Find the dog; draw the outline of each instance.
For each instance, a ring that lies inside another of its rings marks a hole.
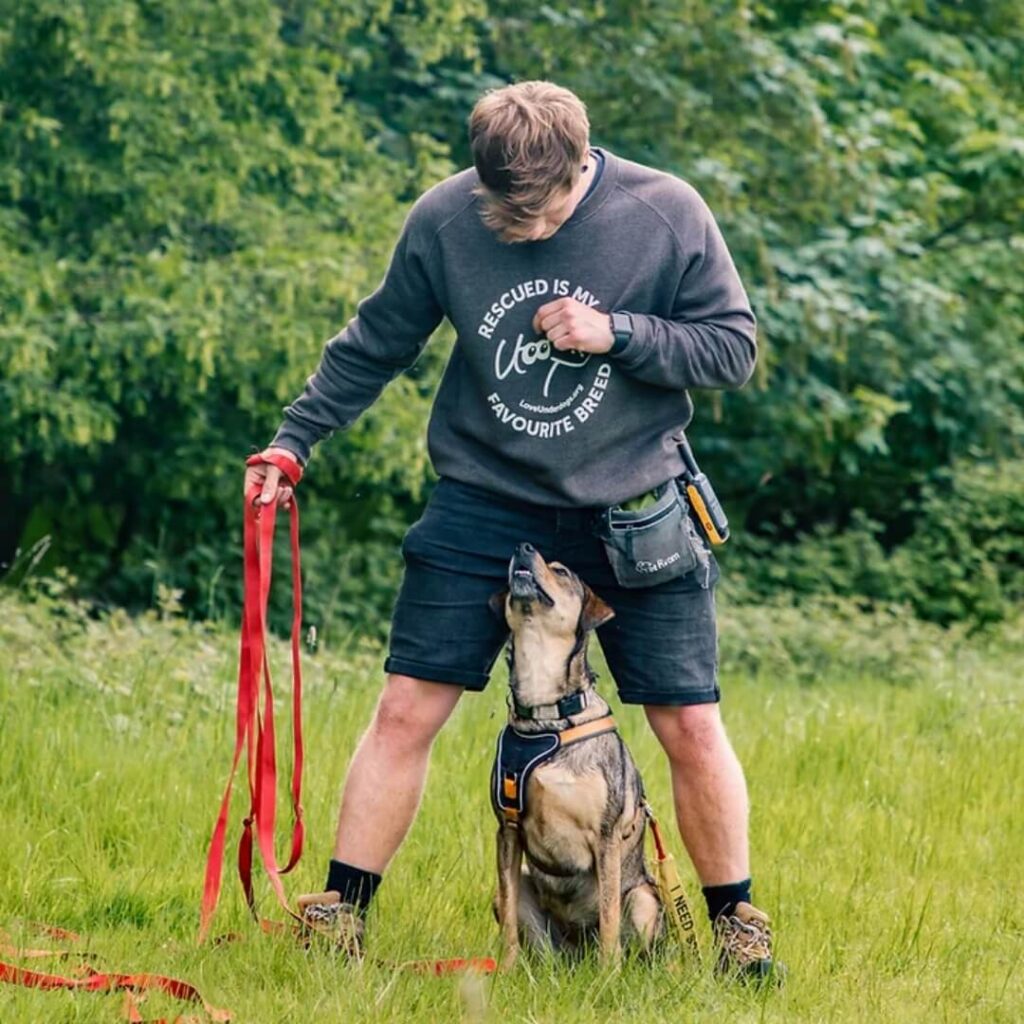
[[[664,908],[644,858],[645,802],[641,776],[612,719],[609,706],[597,693],[587,657],[588,634],[615,615],[612,609],[563,564],[546,562],[532,545],[521,542],[509,563],[508,588],[491,597],[491,607],[508,622],[509,724],[500,736],[491,781],[492,804],[499,822],[497,834],[498,883],[495,907],[503,944],[502,969],[513,967],[522,944],[538,950],[578,950],[596,938],[603,963],[615,963],[621,958],[620,932],[637,940],[649,952],[665,930]]]

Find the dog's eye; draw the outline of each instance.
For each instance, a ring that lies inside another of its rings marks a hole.
[[[552,565],[551,567],[553,572],[560,576],[567,577],[569,576],[569,571],[565,567],[558,565]]]

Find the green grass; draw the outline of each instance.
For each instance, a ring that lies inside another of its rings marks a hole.
[[[1016,894],[1024,836],[1019,627],[1005,630],[998,643],[951,639],[893,619],[860,623],[849,613],[725,609],[723,714],[747,772],[752,797],[755,898],[775,919],[778,955],[790,965],[790,982],[782,992],[752,993],[665,964],[655,968],[631,961],[615,974],[596,965],[522,961],[513,974],[477,982],[419,977],[368,963],[358,968],[262,935],[247,922],[230,859],[216,930],[242,932],[242,942],[198,948],[194,941],[205,847],[230,758],[236,637],[150,616],[87,621],[70,604],[28,604],[2,594],[0,605],[0,925],[19,938],[18,921],[43,920],[78,930],[107,968],[175,973],[196,982],[214,1005],[232,1008],[236,1021],[460,1021],[771,1021],[1018,1022],[1024,993],[1024,932]],[[491,912],[493,825],[485,787],[494,737],[503,719],[503,669],[484,696],[465,698],[438,742],[422,812],[388,876],[370,921],[373,953],[384,960],[497,951]],[[306,659],[309,847],[290,892],[320,888],[331,841],[336,798],[353,745],[370,714],[380,678],[380,652],[355,644]],[[36,992],[0,985],[0,1021],[117,1021],[122,1008],[118,996]],[[667,772],[638,708],[618,715],[663,820],[671,822]],[[695,906],[700,892],[674,831],[673,844]],[[288,663],[283,645],[274,649],[275,680],[284,695]],[[177,1012],[175,1005],[151,996],[146,1015]],[[244,807],[234,804],[232,837]]]

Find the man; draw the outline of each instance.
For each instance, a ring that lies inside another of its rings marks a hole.
[[[756,359],[755,320],[725,244],[708,208],[692,187],[677,178],[589,146],[589,122],[579,97],[549,82],[531,81],[492,90],[481,97],[468,118],[474,165],[431,187],[411,208],[384,279],[340,334],[326,344],[319,367],[286,415],[271,445],[306,463],[315,442],[352,423],[394,375],[411,364],[445,315],[459,335],[434,402],[428,432],[429,455],[441,479],[423,516],[402,542],[406,571],[393,616],[385,687],[349,768],[325,893],[303,898],[306,917],[332,929],[342,947],[359,950],[365,911],[416,814],[433,741],[464,691],[482,691],[507,632],[488,607],[488,597],[502,586],[514,545],[525,540],[573,567],[617,612],[598,634],[623,702],[641,704],[670,764],[679,830],[702,883],[720,952],[720,967],[756,977],[773,973],[768,917],[751,905],[745,779],[719,718],[714,588],[719,572],[712,555],[694,572],[644,590],[618,587],[592,525],[594,510],[630,500],[683,473],[676,439],[693,414],[686,388],[739,388],[750,376]],[[261,500],[288,503],[292,493],[276,467],[260,465],[247,472],[246,489],[262,478]]]

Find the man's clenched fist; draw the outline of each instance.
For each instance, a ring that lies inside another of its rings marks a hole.
[[[534,330],[548,338],[554,348],[560,350],[575,350],[588,353],[601,354],[609,351],[615,341],[608,315],[569,296],[551,301],[539,307],[533,319]]]

